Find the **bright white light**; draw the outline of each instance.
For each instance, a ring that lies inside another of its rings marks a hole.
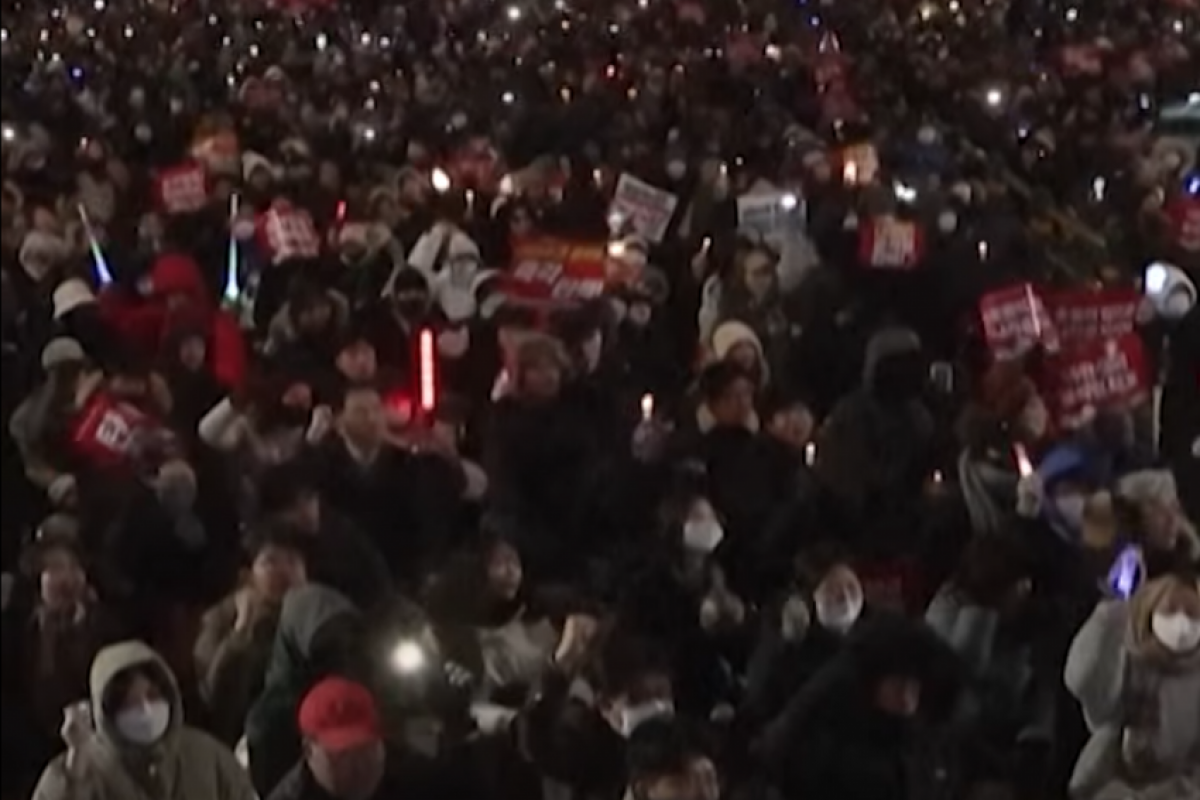
[[[435,168],[431,174],[431,184],[435,191],[442,193],[448,192],[451,187],[451,180],[448,174],[442,168]]]
[[[1193,92],[1188,95],[1187,102],[1189,104],[1200,104],[1200,92]]]
[[[402,640],[393,650],[391,656],[391,666],[399,673],[403,675],[412,675],[422,670],[426,664],[426,656],[422,647],[413,640]]]
[[[518,22],[522,16],[522,12],[519,6],[514,5],[507,7],[506,15],[510,22]]]
[[[1174,33],[1178,35],[1182,35],[1185,27],[1182,19],[1178,19],[1173,22],[1172,27]]]
[[[774,61],[780,60],[781,56],[781,50],[777,45],[769,44],[764,48],[764,57],[769,60]]]
[[[898,182],[894,184],[894,194],[899,201],[906,203],[911,203],[915,201],[917,197],[917,190],[903,183]]]
[[[1066,12],[1066,20],[1069,22],[1075,22],[1078,17],[1078,13],[1079,13],[1077,8],[1071,7]]]
[[[989,106],[996,107],[1002,103],[1003,99],[1003,94],[1000,89],[989,89],[986,94],[986,101]]]
[[[515,101],[515,97],[514,93],[510,91],[505,91],[501,98],[502,102],[506,105],[512,105]]]
[[[370,46],[372,39],[372,35],[368,32],[363,32],[360,37],[360,43],[364,46]]]
[[[95,11],[100,12],[105,10],[106,4],[105,0],[94,0],[93,7]]]
[[[620,240],[610,241],[608,248],[608,254],[610,258],[620,259],[624,257],[627,250],[625,242]]]
[[[375,141],[377,135],[375,129],[369,127],[363,130],[363,135],[364,139],[368,142],[372,142]]]
[[[948,5],[948,9],[951,14],[957,14],[960,10],[961,6],[958,0],[952,0]]]
[[[1093,196],[1096,201],[1101,201],[1104,199],[1106,188],[1106,181],[1104,177],[1098,176],[1093,180],[1092,189]]]
[[[1148,295],[1158,295],[1164,292],[1167,286],[1169,279],[1169,271],[1162,263],[1154,263],[1148,267],[1145,276],[1145,290]]]
[[[15,129],[11,126],[5,126],[3,128],[2,133],[3,141],[8,142],[14,141],[16,137]]]
[[[324,51],[328,44],[328,38],[325,33],[321,33],[316,36],[315,43],[316,49],[319,51]]]
[[[789,194],[784,194],[780,200],[781,207],[786,211],[794,210],[798,204],[798,199],[795,194],[787,193]]]

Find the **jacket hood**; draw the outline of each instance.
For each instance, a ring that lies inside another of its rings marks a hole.
[[[311,584],[291,590],[285,597],[280,612],[279,622],[266,677],[266,685],[276,685],[290,682],[305,671],[312,658],[314,641],[321,628],[329,621],[343,615],[357,615],[357,608],[344,596],[335,590],[323,586]]]
[[[112,684],[118,675],[133,668],[147,667],[161,678],[171,706],[171,716],[169,732],[177,731],[183,724],[183,712],[182,697],[176,678],[170,668],[157,652],[141,641],[126,641],[106,647],[97,654],[91,666],[89,683],[91,701],[96,729],[102,739],[119,748],[127,745],[116,730],[115,722],[105,711],[105,700]]]
[[[184,294],[197,299],[208,300],[208,293],[200,268],[194,260],[186,255],[175,253],[168,253],[156,258],[148,276],[151,295],[159,299],[173,294]]]
[[[870,387],[874,385],[877,370],[881,362],[890,358],[919,352],[921,348],[921,341],[917,334],[910,329],[902,327],[892,327],[880,330],[871,337],[867,344],[864,362],[862,380],[864,386]]]

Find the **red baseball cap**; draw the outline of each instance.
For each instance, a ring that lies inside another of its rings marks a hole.
[[[336,751],[348,749],[381,740],[379,716],[374,698],[363,685],[343,678],[330,677],[313,686],[304,698],[299,708],[298,721],[301,734],[323,748]]]

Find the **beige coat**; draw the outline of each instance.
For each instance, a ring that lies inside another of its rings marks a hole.
[[[257,800],[248,776],[235,759],[232,752],[207,734],[183,724],[180,692],[166,663],[149,647],[139,642],[126,642],[103,649],[97,656],[91,668],[90,689],[96,729],[90,739],[76,752],[72,769],[67,771],[65,755],[54,759],[45,770],[33,795],[33,800]],[[165,738],[151,748],[137,748],[123,741],[112,720],[103,711],[105,694],[114,678],[123,671],[147,664],[169,679],[172,709],[171,723]]]

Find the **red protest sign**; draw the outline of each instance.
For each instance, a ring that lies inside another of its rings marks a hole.
[[[204,208],[208,200],[208,189],[205,169],[201,163],[192,161],[183,163],[164,170],[157,175],[155,187],[159,205],[163,211],[169,214],[183,214],[196,212]]]
[[[1149,366],[1142,341],[1136,333],[1129,333],[1119,338],[1093,342],[1061,350],[1048,356],[1040,380],[1041,394],[1045,398],[1057,425],[1065,429],[1073,429],[1089,422],[1098,411],[1125,411],[1148,399],[1150,384]]]
[[[1045,300],[1060,344],[1067,347],[1082,343],[1119,338],[1134,331],[1140,296],[1132,289],[1108,289],[1104,290],[1079,290],[1055,292],[1047,295]]]
[[[1186,252],[1193,253],[1200,252],[1200,196],[1184,193],[1173,198],[1165,207],[1165,212],[1170,220],[1173,237],[1178,246]]]
[[[870,220],[860,228],[858,253],[861,263],[873,268],[888,270],[906,270],[914,268],[920,261],[923,253],[923,238],[920,230],[915,223],[890,217],[883,217]]]
[[[268,253],[272,264],[278,264],[293,259],[307,259],[316,258],[320,253],[321,241],[311,217],[307,212],[285,203],[277,203],[261,216],[260,223],[260,237]]]
[[[604,244],[580,243],[548,238],[539,238],[514,245],[511,266],[504,279],[505,291],[515,300],[536,303],[569,303],[595,298],[603,293],[607,280],[607,252]]]
[[[980,316],[985,340],[992,355],[998,360],[1007,360],[1017,358],[1039,344],[1056,348],[1058,339],[1053,322],[1039,293],[1027,282],[988,293],[982,298],[979,305]]]

